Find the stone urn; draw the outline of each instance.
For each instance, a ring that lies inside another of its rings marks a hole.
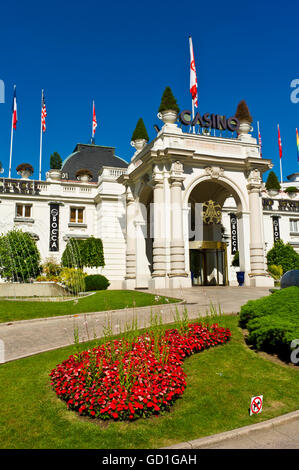
[[[147,143],[148,142],[144,139],[137,139],[133,141],[131,141],[131,146],[135,148],[136,149],[136,153],[138,153],[144,148]]]
[[[251,125],[251,122],[247,121],[241,121],[239,126],[238,133],[240,135],[245,135],[250,133],[248,132],[252,132],[253,129]]]
[[[270,189],[269,188],[268,193],[271,197],[274,197],[278,195],[279,194],[279,190],[275,189]]]
[[[160,119],[165,123],[163,124],[175,124],[175,123],[177,119],[177,112],[173,110],[164,110],[166,111],[159,112],[157,116]]]
[[[49,178],[52,180],[57,181],[61,180],[62,172],[60,169],[50,169],[48,173]]]
[[[29,179],[29,177],[33,174],[34,170],[32,166],[30,164],[26,163],[23,163],[19,165],[18,166],[16,169],[17,173],[21,176],[21,179]]]
[[[76,176],[77,180],[81,181],[83,183],[87,183],[91,181],[92,179],[92,173],[87,169],[81,169],[76,172]]]

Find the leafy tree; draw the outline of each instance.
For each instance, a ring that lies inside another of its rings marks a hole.
[[[299,269],[299,255],[289,243],[284,244],[282,240],[278,240],[274,245],[272,249],[267,253],[267,261],[268,269],[272,265],[281,266],[283,273],[293,269]]]
[[[148,134],[142,118],[140,118],[137,123],[136,127],[133,133],[131,140],[134,141],[138,140],[139,139],[143,139],[147,141],[148,143],[149,139]]]
[[[253,119],[250,113],[246,102],[244,101],[246,100],[241,100],[243,101],[240,101],[237,107],[237,112],[236,110],[235,117],[241,121],[246,121],[252,123]]]
[[[265,185],[267,190],[280,190],[280,184],[276,175],[274,172],[275,171],[270,171]]]
[[[170,87],[166,87],[163,93],[159,109],[159,113],[168,110],[172,110],[177,112],[178,114],[179,110],[179,107]]]
[[[15,282],[28,282],[31,278],[35,279],[39,275],[41,270],[40,263],[40,254],[35,242],[30,234],[19,230],[12,230],[5,234],[0,235],[0,274],[4,279]]]
[[[62,166],[62,160],[60,156],[57,152],[54,152],[50,157],[50,169],[55,169],[60,170]]]

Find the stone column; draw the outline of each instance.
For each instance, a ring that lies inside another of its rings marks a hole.
[[[131,190],[127,186],[126,205],[126,265],[125,288],[128,289],[134,289],[136,286],[136,231],[135,224],[136,210],[135,201],[132,194]]]
[[[170,261],[171,259],[169,277],[170,279],[169,284],[171,288],[190,287],[190,280],[186,271],[185,262],[185,251],[183,229],[183,219],[182,196],[182,184],[184,180],[183,171],[183,165],[179,162],[175,162],[172,166],[172,171],[169,179],[171,196],[171,204],[170,208],[171,212],[171,229],[170,252]]]
[[[165,222],[165,214],[164,181],[162,172],[155,171],[152,181],[153,185],[153,203],[151,209],[153,213],[153,269],[151,287],[154,288],[166,288],[166,245]]]
[[[249,273],[250,283],[251,286],[273,286],[274,284],[273,280],[269,275],[268,277],[265,270],[264,255],[263,230],[261,213],[262,209],[260,195],[261,182],[258,170],[253,170],[250,174],[247,187],[249,195],[250,223],[250,264],[251,272]]]

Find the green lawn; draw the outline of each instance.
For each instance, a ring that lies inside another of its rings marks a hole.
[[[121,449],[158,448],[255,423],[298,409],[299,405],[299,370],[269,361],[248,348],[244,342],[237,316],[222,316],[219,320],[219,324],[232,330],[232,338],[229,343],[199,353],[185,360],[184,369],[187,374],[187,387],[182,398],[175,403],[171,412],[162,416],[139,420],[133,423],[115,422],[104,423],[80,417],[74,412],[67,410],[65,403],[57,398],[50,386],[49,371],[75,351],[75,345],[0,365],[0,448],[61,448],[66,449],[87,448]],[[264,394],[263,413],[250,417],[248,412],[251,396]],[[88,348],[86,344],[79,346],[83,349]]]
[[[77,300],[73,300],[57,302],[49,301],[26,301],[0,300],[0,323],[20,320],[24,320],[64,315],[69,315],[81,313],[96,312],[107,310],[111,310],[127,308],[149,306],[170,303],[179,301],[179,300],[161,296],[156,296],[152,294],[142,292],[125,290],[107,290],[95,292],[96,293]]]

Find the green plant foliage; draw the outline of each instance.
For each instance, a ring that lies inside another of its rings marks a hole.
[[[80,292],[84,292],[85,288],[85,279],[86,275],[81,269],[64,267],[61,272],[60,277],[61,281],[66,288],[71,292],[75,294],[77,294]]]
[[[284,273],[290,270],[295,269],[299,269],[299,255],[289,243],[284,244],[282,240],[278,240],[274,245],[272,249],[267,253],[267,260],[268,268],[272,265],[281,266]]]
[[[294,193],[298,192],[298,190],[295,186],[291,186],[284,189],[285,193],[291,193],[296,192]]]
[[[82,241],[83,240],[78,240],[74,238],[70,238],[67,243],[66,247],[62,255],[61,261],[61,265],[64,267],[68,267],[83,268],[83,261],[81,258],[81,254],[80,245]]]
[[[295,286],[291,287],[276,291],[271,295],[254,301],[250,301],[241,307],[240,316],[240,325],[247,328],[249,333],[248,341],[258,349],[277,354],[284,360],[289,360],[291,352],[291,341],[299,337],[299,288]]]
[[[283,273],[283,269],[281,265],[277,266],[275,265],[271,265],[269,266],[268,267],[268,271],[275,280],[279,280],[282,277]]]
[[[62,266],[67,267],[74,267],[83,269],[83,267],[102,267],[105,265],[103,247],[102,240],[98,238],[91,237],[84,240],[79,240],[71,238],[68,242],[66,247],[62,255],[61,262]]]
[[[281,187],[277,177],[274,171],[270,171],[268,175],[267,180],[265,186],[267,190],[280,190]]]
[[[106,290],[109,287],[110,283],[108,279],[104,276],[99,274],[94,274],[96,275],[87,275],[85,278],[85,290],[88,291]]]
[[[232,262],[232,266],[237,267],[241,266],[240,265],[239,260],[239,251],[237,251],[234,256]]]
[[[35,242],[29,233],[23,232],[20,230],[12,230],[7,233],[0,236],[0,274],[4,279],[15,282],[27,282],[31,279],[35,279],[39,275],[41,270],[40,265],[40,254]]]
[[[246,121],[252,123],[253,119],[250,113],[246,102],[244,101],[246,100],[241,100],[243,101],[240,101],[237,107],[236,114],[235,112],[235,117],[241,121]]]
[[[142,118],[140,118],[137,123],[136,127],[133,133],[131,140],[134,141],[138,140],[139,139],[143,139],[147,141],[148,143],[149,139],[148,134],[144,123]]]
[[[179,110],[179,107],[170,87],[166,87],[163,93],[159,109],[159,113],[168,110],[172,110],[177,112],[178,114]]]
[[[60,156],[57,152],[54,152],[50,157],[50,169],[55,169],[60,170],[62,166],[62,160]]]

